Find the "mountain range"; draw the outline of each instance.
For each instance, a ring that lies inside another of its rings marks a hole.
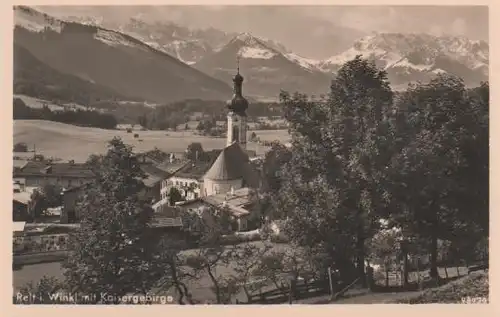
[[[328,91],[329,84],[335,73],[345,62],[359,55],[374,61],[377,66],[387,71],[389,80],[395,89],[399,89],[411,82],[427,81],[437,74],[445,72],[462,77],[467,85],[472,86],[488,80],[489,58],[488,43],[455,36],[434,36],[426,34],[412,34],[384,33],[365,36],[354,42],[350,48],[323,60],[310,59],[296,54],[277,41],[262,38],[246,33],[229,33],[214,28],[202,29],[192,29],[169,22],[147,22],[137,16],[118,24],[110,24],[100,17],[69,17],[57,19],[28,7],[15,7],[15,19],[14,42],[27,50],[42,63],[59,72],[80,78],[135,100],[142,99],[153,102],[170,102],[188,98],[225,99],[231,95],[231,78],[236,70],[236,56],[239,56],[241,73],[245,77],[244,92],[248,97],[260,99],[276,99],[281,89],[317,95]]]
[[[14,44],[25,49],[40,62],[61,73],[78,77],[92,84],[105,87],[133,100],[140,99],[151,102],[162,103],[196,98],[214,100],[228,99],[231,95],[231,88],[228,84],[213,78],[195,69],[164,52],[158,50],[126,34],[96,26],[58,20],[28,7],[20,6],[15,8]],[[22,67],[22,61],[15,61],[15,67]],[[14,77],[15,83],[18,78]]]

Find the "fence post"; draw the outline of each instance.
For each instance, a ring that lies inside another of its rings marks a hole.
[[[333,299],[333,287],[332,278],[331,267],[328,267],[328,274],[329,282],[330,296],[330,300]]]

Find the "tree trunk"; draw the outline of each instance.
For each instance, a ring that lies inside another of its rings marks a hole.
[[[417,283],[420,284],[420,256],[418,256],[417,259]]]
[[[385,286],[388,287],[389,287],[389,270],[387,266],[386,265],[385,270],[386,275],[385,278],[386,276],[385,282]]]
[[[183,299],[185,295],[183,290],[180,286],[178,279],[177,273],[177,269],[175,263],[171,263],[170,265],[172,272],[172,276],[173,282],[177,291],[179,292],[178,304],[183,305],[184,305]]]
[[[187,287],[183,282],[179,282],[179,284],[183,289],[184,293],[189,304],[194,304],[192,298],[191,294],[188,291]]]
[[[405,249],[404,256],[404,257],[403,276],[403,287],[407,287],[409,283],[409,267],[408,254],[406,250]]]
[[[460,277],[459,266],[458,264],[456,267],[457,275],[457,277]]]
[[[207,267],[207,271],[213,283],[215,289],[217,304],[221,304],[220,288],[218,283],[210,267]]]
[[[430,212],[433,214],[432,219],[430,253],[430,271],[429,273],[431,278],[436,280],[439,279],[438,266],[437,261],[438,263],[438,231],[439,227],[438,222],[439,221],[438,214],[439,211],[437,207],[435,202],[432,202]]]
[[[444,265],[445,276],[447,280],[449,277],[447,270],[447,265]]]
[[[357,268],[358,274],[357,274],[361,281],[362,285],[363,288],[367,287],[365,272],[365,256],[364,247],[365,241],[363,229],[362,225],[360,225],[358,229],[357,244],[356,246],[358,255],[357,258]]]

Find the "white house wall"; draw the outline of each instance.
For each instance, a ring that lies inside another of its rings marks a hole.
[[[232,187],[235,190],[242,188],[242,179],[223,181],[215,181],[207,179],[205,179],[204,182],[204,196],[208,196],[218,194],[224,194],[230,192]]]
[[[188,192],[186,199],[191,200],[195,199],[201,196],[202,191],[203,183],[193,178],[186,178],[174,176],[162,182],[161,191],[161,195],[162,199],[166,198],[171,188],[174,187],[178,189],[178,190],[182,190],[185,186],[189,186],[191,184],[196,184],[196,188],[192,192]],[[197,197],[194,197],[196,193]]]

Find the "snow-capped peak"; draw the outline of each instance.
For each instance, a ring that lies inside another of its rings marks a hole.
[[[437,58],[444,57],[462,63],[471,69],[475,69],[489,66],[489,61],[488,44],[481,41],[472,41],[464,37],[452,36],[441,36],[439,37],[427,34],[376,33],[362,38],[355,42],[351,48],[322,62],[320,66],[324,71],[330,71],[338,67],[358,55],[375,61],[377,66],[387,70],[393,67],[404,67],[413,69],[417,71],[428,71],[432,70]]]
[[[237,45],[238,49],[237,55],[242,58],[251,59],[270,59],[280,54],[279,52],[274,49],[267,46],[259,39],[249,33],[241,33],[232,39],[229,45],[233,44]]]
[[[320,65],[321,61],[305,58],[294,53],[287,53],[283,55],[291,61],[298,64],[302,67],[308,70],[313,71],[317,71],[319,70],[318,66]]]
[[[258,43],[259,42],[256,37],[255,37],[251,34],[247,32],[245,32],[237,35],[234,39],[235,40],[241,41],[248,45],[254,45]]]

